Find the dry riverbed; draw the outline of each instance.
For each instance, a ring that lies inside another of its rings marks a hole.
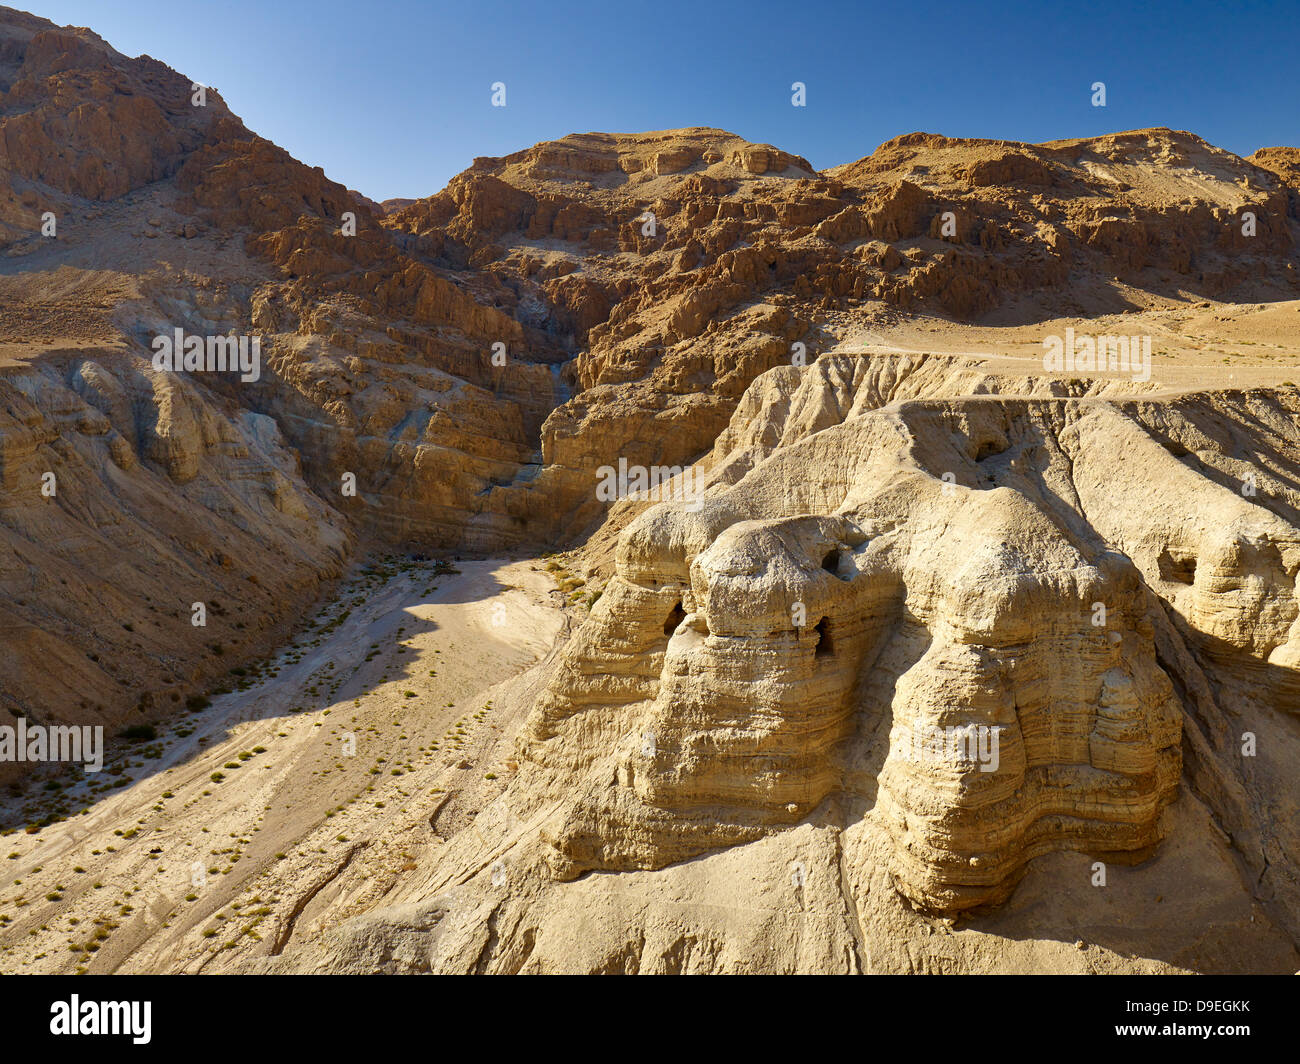
[[[116,758],[104,771],[48,791],[39,783],[4,801],[7,822],[47,819],[51,808],[72,813],[36,830],[15,829],[0,840],[0,972],[220,971],[250,957],[279,953],[292,941],[376,905],[504,787],[513,770],[513,721],[502,720],[493,695],[548,652],[565,625],[561,594],[539,561],[457,561],[458,572],[438,572],[436,563],[386,558],[357,569],[299,637],[258,666],[232,671],[230,690]]]

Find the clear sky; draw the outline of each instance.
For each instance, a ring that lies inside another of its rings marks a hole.
[[[61,24],[88,25],[126,55],[150,54],[198,81],[215,86],[248,126],[333,178],[376,199],[433,194],[477,156],[502,155],[572,132],[628,132],[710,125],[805,156],[819,169],[855,160],[896,134],[917,131],[1040,142],[1152,126],[1186,129],[1242,156],[1267,145],[1300,145],[1300,0],[1237,0],[1233,3],[1033,0],[1004,3],[852,0],[656,0],[649,2],[370,0],[7,0]],[[1091,106],[1091,84],[1106,83],[1107,107]],[[791,84],[805,82],[807,107],[791,106]],[[506,108],[491,107],[491,84],[506,84]]]

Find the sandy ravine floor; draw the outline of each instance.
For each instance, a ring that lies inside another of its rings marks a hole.
[[[505,729],[493,721],[493,690],[548,652],[565,623],[554,581],[536,562],[498,559],[456,562],[459,573],[434,575],[434,563],[388,558],[359,565],[304,633],[259,665],[231,678],[236,688],[105,764],[104,770],[59,793],[75,814],[29,835],[21,827],[0,842],[0,973],[222,970],[241,957],[279,952],[328,910],[330,924],[375,904],[442,839],[431,829],[431,809],[452,812],[462,791],[486,799],[503,789],[514,767]],[[35,815],[44,792],[29,786],[24,813]],[[132,782],[95,794],[90,790],[124,778]]]

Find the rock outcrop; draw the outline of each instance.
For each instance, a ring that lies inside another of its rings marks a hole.
[[[741,468],[720,445],[721,481],[696,512],[666,502],[635,521],[620,541],[617,571],[533,717],[525,750],[539,777],[552,782],[590,771],[592,789],[571,803],[553,837],[555,872],[565,878],[591,868],[650,868],[796,824],[819,810],[849,831],[868,823],[888,839],[898,889],[927,910],[954,911],[1000,899],[1031,856],[1059,847],[1143,857],[1160,840],[1162,812],[1178,791],[1187,679],[1172,664],[1171,642],[1217,661],[1215,681],[1274,713],[1290,711],[1300,639],[1295,583],[1300,557],[1293,461],[1258,485],[1230,425],[1267,424],[1275,448],[1294,455],[1296,392],[1186,398],[1175,404],[1101,398],[927,399],[876,407],[884,379],[908,376],[910,366],[827,358],[808,371],[774,370],[759,382],[742,419],[761,410],[762,426],[732,423],[729,439],[778,438],[781,446]],[[928,749],[933,736],[1000,733],[999,753]],[[1233,742],[1218,717],[1215,737],[1222,750]]]
[[[480,159],[442,193],[392,213],[383,224],[415,236],[434,261],[451,269],[476,268],[501,283],[507,307],[578,357],[566,369],[576,393],[543,428],[542,448],[553,501],[578,527],[590,521],[594,509],[572,489],[615,456],[673,467],[708,450],[751,380],[768,369],[791,362],[798,343],[809,358],[830,345],[847,320],[925,309],[968,321],[1023,293],[1045,307],[1088,313],[1086,292],[1132,287],[1153,293],[1195,292],[1220,299],[1295,297],[1296,181],[1280,148],[1243,161],[1187,133],[1158,130],[1036,145],[912,134],[889,141],[866,159],[816,175],[804,160],[744,144],[721,130],[690,129],[637,136],[577,135],[498,159]],[[1114,298],[1103,295],[1091,309],[1114,309]]]
[[[273,419],[215,402],[179,375],[155,373],[116,350],[46,358],[36,367],[0,376],[0,622],[0,723],[26,716],[29,724],[121,724],[153,721],[222,680],[238,659],[263,655],[269,643],[284,637],[294,614],[341,572],[353,538],[343,518],[310,492]],[[29,765],[0,764],[0,780],[11,778]]]
[[[1216,868],[1216,892],[1242,891],[1291,942],[1299,932],[1291,771],[1300,536],[1299,394],[1293,388],[1164,396],[1044,378],[997,378],[960,359],[827,357],[808,369],[775,369],[755,381],[707,464],[705,500],[697,509],[669,501],[645,510],[620,537],[616,571],[588,619],[521,692],[520,770],[503,795],[446,846],[418,887],[256,969],[314,971],[998,971],[996,937],[1009,929],[996,907],[1018,889],[1039,896],[1026,872],[1051,866],[1051,897],[1067,892],[1090,920],[1150,922],[1154,895],[1130,902],[1094,888],[1099,869],[1135,863],[1171,883],[1196,869]],[[1242,460],[1245,438],[1273,457],[1266,469]],[[971,922],[959,938],[923,943],[958,920]],[[1035,945],[1035,964],[1075,970]]]

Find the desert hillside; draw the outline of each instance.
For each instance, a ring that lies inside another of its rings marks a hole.
[[[0,890],[0,972],[1292,972],[1300,968],[1300,597],[1300,148],[1267,146],[1244,158],[1164,127],[1038,144],[909,133],[820,173],[798,154],[712,128],[574,135],[472,163],[440,192],[376,203],[248,130],[217,93],[147,56],[128,58],[96,34],[0,6],[0,725],[103,725],[110,737],[106,772],[0,760],[0,823],[11,884]],[[245,374],[157,364],[158,343],[174,336],[256,340],[260,362]],[[916,738],[956,730],[999,742],[966,758],[930,757]],[[608,469],[663,471],[661,492],[601,491]]]

